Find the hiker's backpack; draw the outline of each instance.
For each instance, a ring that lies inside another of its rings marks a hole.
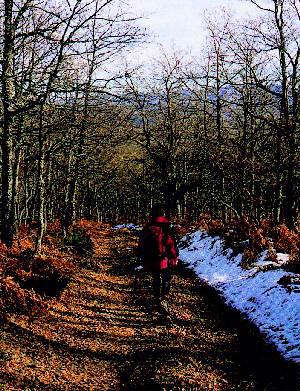
[[[169,232],[168,226],[166,225],[152,223],[147,225],[142,232],[141,241],[141,250],[142,256],[144,263],[145,268],[154,270],[167,268],[169,266],[175,266],[177,263],[177,256],[175,246],[175,242]]]

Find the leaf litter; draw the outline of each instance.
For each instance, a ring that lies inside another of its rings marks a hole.
[[[0,388],[7,390],[54,390],[146,390],[153,389],[164,390],[281,390],[288,386],[290,391],[297,388],[294,372],[263,340],[256,329],[249,326],[223,304],[216,294],[206,286],[201,286],[194,275],[181,265],[175,273],[169,304],[172,317],[172,322],[154,322],[151,313],[151,289],[149,276],[142,274],[137,278],[134,268],[140,266],[132,254],[137,242],[136,233],[126,230],[111,230],[109,226],[95,225],[85,222],[93,241],[95,250],[92,262],[93,268],[84,268],[80,260],[74,276],[59,298],[54,298],[48,302],[49,311],[45,315],[30,322],[25,314],[11,314],[7,322],[0,325]]]

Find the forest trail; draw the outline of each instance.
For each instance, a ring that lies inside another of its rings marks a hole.
[[[294,370],[279,357],[276,352],[265,344],[261,336],[235,313],[227,308],[213,291],[200,283],[192,273],[180,265],[174,276],[170,306],[173,321],[167,323],[153,317],[149,308],[151,294],[149,277],[137,274],[134,270],[136,262],[131,255],[137,239],[128,231],[113,231],[108,227],[100,229],[94,240],[96,252],[92,260],[83,259],[72,281],[63,293],[59,301],[53,301],[48,315],[29,324],[25,316],[12,316],[8,324],[0,326],[0,389],[7,390],[204,390],[300,390],[296,383]]]

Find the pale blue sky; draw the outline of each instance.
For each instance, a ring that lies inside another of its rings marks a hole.
[[[156,41],[162,44],[167,50],[172,47],[181,50],[190,50],[194,53],[198,52],[204,41],[205,33],[203,18],[203,13],[207,10],[213,13],[220,11],[223,8],[231,9],[238,16],[254,15],[258,12],[257,8],[246,0],[131,0],[130,3],[137,14],[144,14],[146,18],[142,23],[150,28],[151,31],[155,36]],[[158,49],[154,45],[150,45],[146,51],[147,55],[151,56],[155,54]]]

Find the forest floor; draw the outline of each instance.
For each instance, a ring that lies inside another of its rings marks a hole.
[[[174,275],[170,300],[171,320],[166,321],[152,311],[150,278],[135,271],[136,261],[131,255],[137,239],[128,231],[116,231],[102,227],[94,238],[95,253],[92,259],[83,258],[78,265],[75,275],[59,299],[51,301],[48,315],[29,323],[26,316],[12,315],[7,323],[0,325],[0,390],[197,390],[300,390],[296,368],[288,364],[267,344],[256,329],[240,318],[239,314],[227,308],[215,292],[203,284],[186,268],[179,266]]]

